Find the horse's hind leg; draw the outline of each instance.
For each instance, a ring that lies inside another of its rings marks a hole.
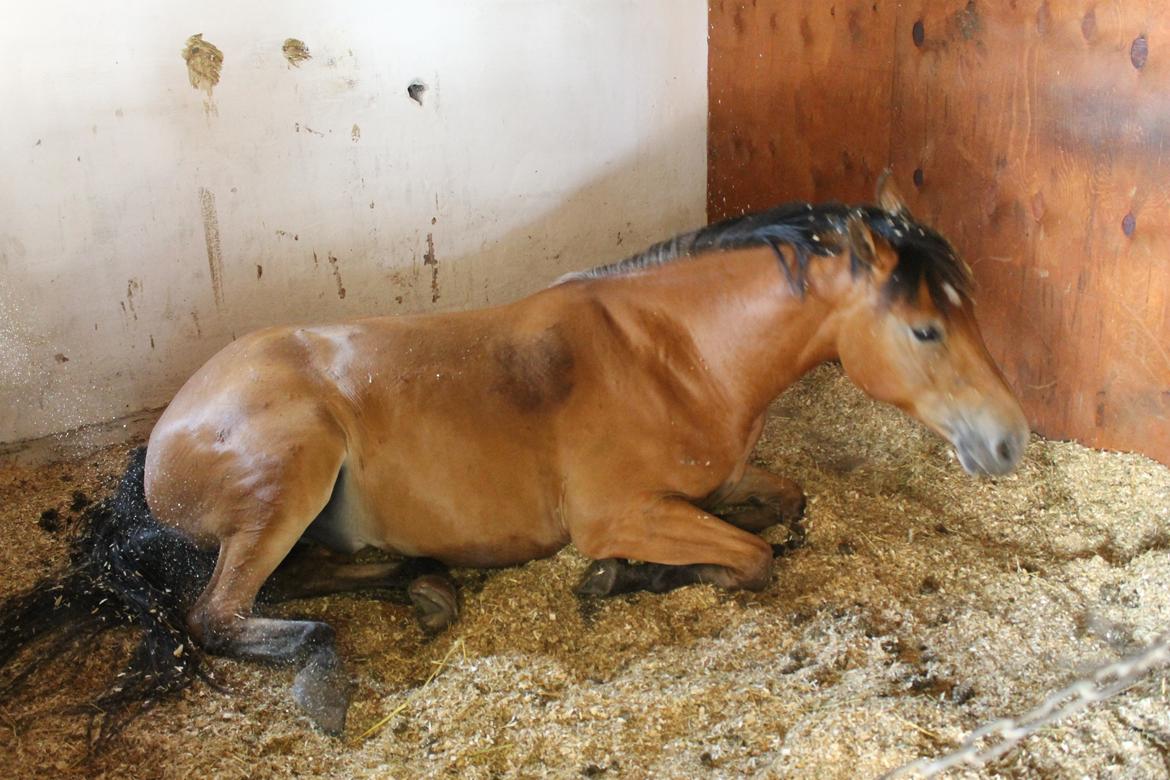
[[[263,618],[253,614],[253,606],[261,586],[284,559],[328,501],[345,456],[344,439],[329,427],[289,426],[286,413],[283,429],[314,442],[311,448],[295,441],[270,441],[267,458],[264,453],[243,453],[217,468],[215,500],[205,508],[196,525],[219,538],[220,546],[214,571],[204,591],[188,613],[187,622],[192,633],[209,652],[243,659],[301,665],[293,691],[294,698],[324,731],[335,734],[343,731],[349,696],[349,682],[334,647],[333,628],[319,621]]]
[[[444,565],[431,559],[417,558],[367,563],[356,563],[341,555],[315,545],[300,545],[303,549],[295,549],[274,573],[259,595],[263,601],[274,602],[357,591],[384,590],[404,592],[414,606],[421,624],[430,631],[442,630],[455,621],[458,615],[456,588]]]
[[[335,649],[333,628],[320,621],[263,618],[252,615],[253,602],[260,587],[293,544],[272,535],[246,533],[234,535],[222,541],[216,568],[206,589],[188,615],[188,623],[194,635],[209,652],[247,660],[302,665],[293,687],[293,697],[321,729],[331,735],[343,732],[349,699],[349,682]]]

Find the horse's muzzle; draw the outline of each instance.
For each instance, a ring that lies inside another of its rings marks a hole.
[[[1028,441],[1029,431],[1026,424],[1019,423],[1006,426],[987,419],[976,421],[964,421],[952,427],[948,437],[953,445],[962,466],[967,473],[978,476],[1001,476],[1012,472],[1021,460]]]

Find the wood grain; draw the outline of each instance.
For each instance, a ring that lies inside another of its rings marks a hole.
[[[805,2],[713,0],[710,5],[709,216],[714,219],[792,199],[869,200],[877,172],[891,164],[915,213],[947,234],[972,265],[979,284],[980,319],[990,348],[1022,399],[1035,429],[1054,438],[1074,438],[1095,447],[1141,451],[1170,465],[1170,55],[1170,10],[1151,2]]]

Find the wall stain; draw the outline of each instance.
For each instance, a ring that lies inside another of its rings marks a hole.
[[[155,349],[155,341],[152,334],[151,333],[149,337],[150,345],[152,350]]]
[[[433,234],[429,232],[427,234],[427,252],[424,254],[423,265],[431,267],[431,300],[433,304],[438,301],[440,297],[438,278],[439,266],[434,247]]]
[[[290,67],[299,67],[302,62],[313,58],[308,48],[300,39],[289,38],[284,41],[281,49],[284,56]]]
[[[64,363],[69,362],[69,358],[62,353],[56,353],[54,356],[54,360],[59,363],[63,364]]]
[[[337,287],[337,291],[339,299],[344,300],[346,296],[346,290],[343,284],[339,269],[339,260],[331,252],[326,254],[328,261],[332,269],[332,273],[335,279]],[[314,252],[314,259],[316,263],[316,255]]]
[[[322,132],[314,130],[310,127],[306,125],[302,126],[299,122],[295,124],[295,131],[299,133],[303,127],[305,131],[311,134],[317,135],[319,137],[324,137],[325,134]]]
[[[258,281],[262,278],[263,270],[263,266],[260,264],[256,264],[256,277]]]
[[[190,313],[192,319],[195,327],[197,337],[202,338],[203,334],[202,333],[200,321],[198,315],[196,311],[192,310]]]
[[[220,73],[223,61],[223,54],[218,48],[209,42],[203,40],[202,32],[189,37],[181,54],[187,64],[189,81],[193,88],[205,91],[210,100],[213,90],[220,80]]]
[[[130,313],[136,322],[138,319],[134,302],[134,298],[135,292],[141,292],[142,286],[140,280],[134,279],[130,279],[127,283],[126,303],[128,304]]]
[[[25,246],[19,239],[14,236],[0,234],[0,267],[8,268],[10,259],[19,261],[23,259],[27,253]]]
[[[359,141],[361,137],[361,131],[359,126],[355,123],[352,127],[351,132],[351,138],[355,143]]]
[[[964,8],[957,11],[952,15],[949,21],[960,37],[965,41],[970,41],[976,39],[982,31],[983,27],[982,20],[974,0],[969,0]]]
[[[199,192],[206,247],[213,295],[217,307],[222,306],[224,299],[223,276],[223,266],[219,228],[214,195],[210,190],[200,187]]]

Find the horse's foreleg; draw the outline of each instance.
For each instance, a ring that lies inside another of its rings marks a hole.
[[[639,590],[664,592],[687,584],[705,582],[731,589],[761,590],[769,582],[772,560],[772,547],[760,538],[737,528],[681,499],[665,499],[645,514],[627,514],[611,520],[584,523],[582,528],[571,529],[575,545],[587,556],[599,559],[587,571],[577,590],[578,594],[603,596]],[[622,559],[636,559],[646,563],[633,566]]]
[[[309,549],[296,550],[283,562],[265,585],[260,595],[262,600],[272,602],[358,591],[385,590],[404,592],[416,609],[420,623],[429,630],[438,631],[453,623],[458,615],[456,588],[444,565],[431,559],[417,558],[369,563],[356,563],[317,546],[301,545]]]
[[[792,526],[794,535],[798,534],[798,524],[805,507],[805,496],[800,486],[796,482],[754,466],[748,466],[741,481],[725,494],[716,497],[716,504],[709,509],[713,514],[740,528],[754,532],[758,532],[780,523]]]

